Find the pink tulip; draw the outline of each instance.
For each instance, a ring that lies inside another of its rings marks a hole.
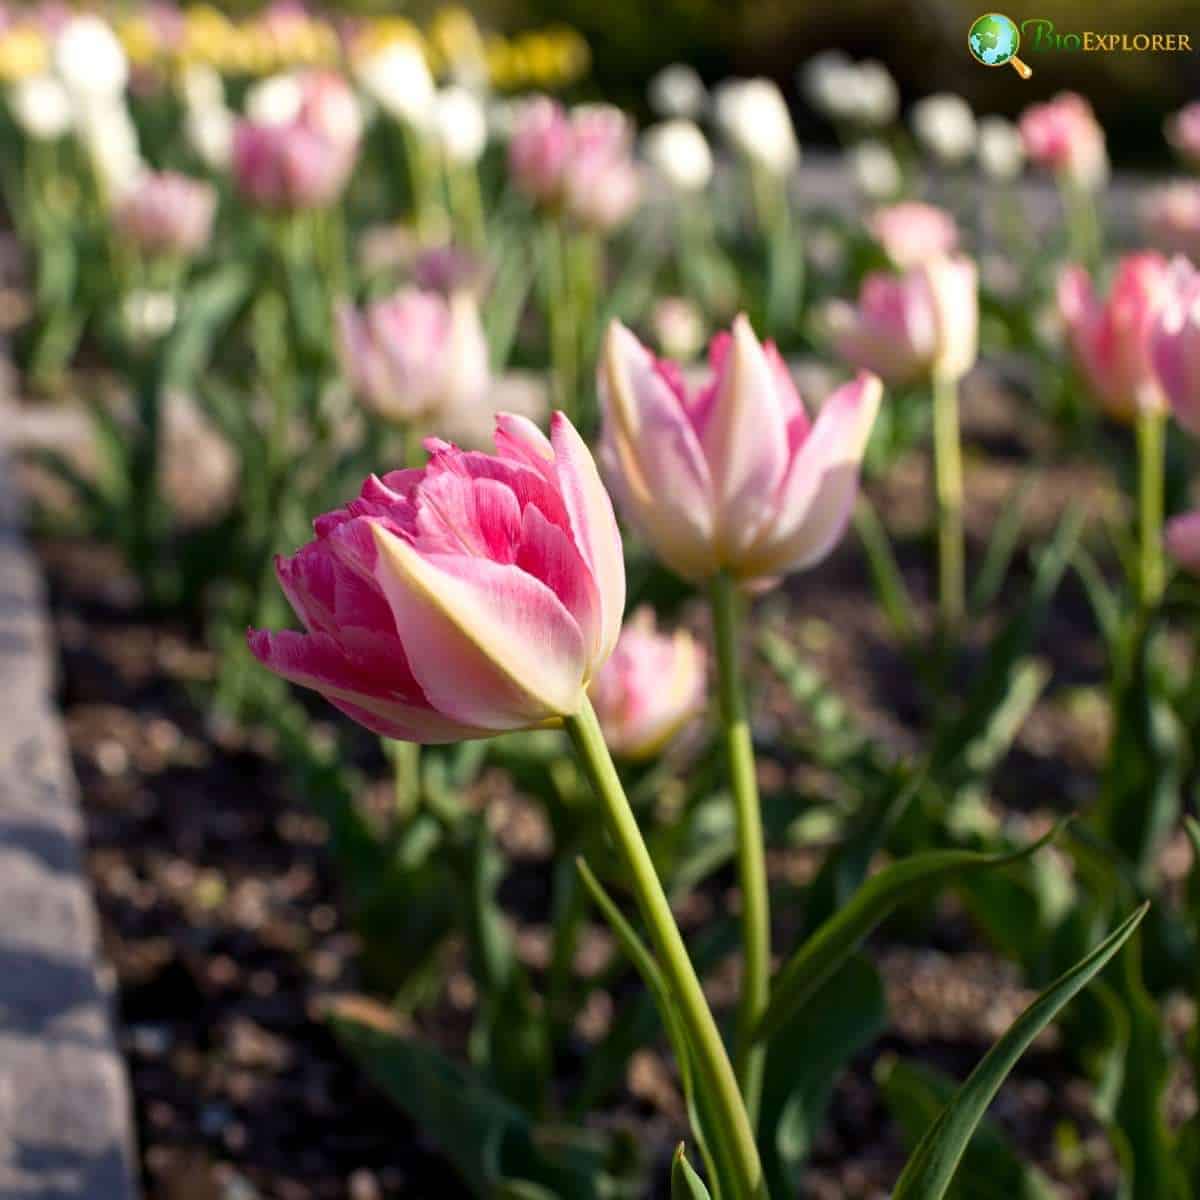
[[[1158,383],[1177,420],[1192,434],[1200,437],[1200,273],[1185,258],[1175,258],[1167,271],[1162,301],[1150,332],[1150,357]]]
[[[788,371],[772,343],[760,344],[745,317],[737,318],[731,334],[721,334],[710,344],[711,382],[690,395],[676,363],[658,360],[620,323],[610,325],[598,381],[604,410],[601,457],[624,513],[665,563],[685,578],[703,580],[724,569],[743,579],[766,579],[816,564],[840,538],[856,498],[859,466],[881,397],[880,380],[865,373],[833,394],[812,424]]]
[[[587,447],[564,415],[557,413],[549,440],[525,417],[498,416],[495,455],[467,451],[431,438],[427,466],[368,478],[358,500],[315,521],[316,538],[294,555],[275,563],[280,582],[307,633],[250,631],[249,648],[269,669],[323,694],[334,706],[378,734],[403,740],[442,743],[549,724],[581,711],[590,681],[608,658],[618,637],[626,592],[622,548],[612,508]]]
[[[148,172],[140,177],[118,205],[114,215],[115,224],[121,235],[147,257],[169,256],[190,257],[203,249],[210,239],[216,206],[216,192],[210,184],[170,171]]]
[[[1164,541],[1168,553],[1183,568],[1193,574],[1200,574],[1200,510],[1187,513],[1173,518],[1166,523]]]
[[[608,746],[613,753],[633,760],[653,756],[704,708],[706,693],[705,653],[696,640],[682,629],[669,636],[657,632],[653,610],[643,606],[624,625],[613,654],[593,679],[589,692]]]
[[[1031,161],[1085,188],[1093,188],[1103,183],[1108,173],[1108,161],[1104,132],[1087,100],[1076,93],[1064,92],[1047,102],[1029,106],[1020,117],[1019,128],[1027,155]]]
[[[290,120],[276,124],[243,120],[235,128],[233,146],[233,173],[240,191],[255,204],[274,210],[290,210],[325,207],[334,202],[343,189],[357,160],[360,132],[358,108],[352,92],[340,77],[328,72],[310,72],[302,79],[303,95],[299,110]]]
[[[828,323],[838,353],[853,365],[876,372],[890,383],[903,384],[933,378],[960,379],[976,361],[978,336],[977,268],[972,260],[962,255],[931,260],[898,275],[878,272],[867,275],[860,290],[857,307],[838,301],[829,308]]]
[[[1131,420],[1140,410],[1165,408],[1165,397],[1156,378],[1150,356],[1150,338],[1163,297],[1168,264],[1160,254],[1147,252],[1125,256],[1119,264],[1106,302],[1095,296],[1091,279],[1082,267],[1067,267],[1058,283],[1058,305],[1075,365],[1095,397],[1112,417]]]
[[[1200,257],[1200,182],[1184,181],[1171,183],[1154,189],[1146,194],[1140,205],[1140,216],[1148,238],[1158,247],[1169,254],[1181,254],[1195,259]]]
[[[919,202],[903,202],[878,209],[866,222],[868,231],[895,265],[902,270],[931,259],[951,254],[957,247],[960,235],[953,215],[936,206]]]
[[[509,142],[509,168],[515,185],[535,203],[547,209],[560,210],[585,227],[605,231],[622,224],[633,211],[640,196],[641,181],[632,154],[632,129],[625,115],[611,105],[581,105],[569,113],[556,101],[541,95],[526,102],[518,114]]]
[[[364,403],[389,421],[404,422],[452,410],[468,414],[482,403],[490,382],[487,345],[474,296],[462,290],[447,298],[435,292],[408,288],[359,310],[344,302],[337,309],[339,351],[347,378]]]
[[[1200,166],[1200,101],[1194,101],[1167,119],[1165,127],[1167,139],[1182,159],[1192,166]]]

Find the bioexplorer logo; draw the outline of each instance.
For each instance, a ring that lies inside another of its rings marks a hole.
[[[1051,19],[1035,17],[1024,19],[1019,24],[1006,15],[992,12],[980,16],[972,23],[968,35],[968,49],[977,62],[989,67],[1011,65],[1023,79],[1031,78],[1032,70],[1017,54],[1023,42],[1029,55],[1045,52],[1130,52],[1137,53],[1192,52],[1191,37],[1187,33],[1166,32],[1111,33],[1092,30],[1060,32]]]

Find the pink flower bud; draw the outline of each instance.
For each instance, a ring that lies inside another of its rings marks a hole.
[[[1147,191],[1140,205],[1140,217],[1147,236],[1154,245],[1168,254],[1182,254],[1193,259],[1200,258],[1200,182],[1178,181]]]
[[[612,656],[592,681],[589,693],[608,745],[614,754],[633,759],[647,758],[657,753],[705,706],[706,668],[704,649],[683,629],[669,635],[657,632],[653,610],[643,606],[625,623]]]
[[[1194,101],[1167,119],[1165,126],[1167,140],[1183,160],[1191,166],[1200,166],[1200,101]]]
[[[119,233],[147,257],[167,256],[190,257],[205,247],[210,239],[216,206],[216,192],[210,184],[174,172],[166,171],[161,173],[149,172],[142,175],[120,202],[114,214],[114,220]]]
[[[508,159],[510,173],[517,188],[537,204],[551,205],[557,202],[561,193],[565,168],[572,149],[572,134],[569,121],[562,105],[548,96],[536,96],[522,104],[516,116],[509,143]]]
[[[953,216],[941,208],[920,202],[902,202],[878,209],[866,222],[868,231],[895,265],[902,270],[928,260],[950,254],[958,247],[959,233]]]
[[[1171,557],[1182,567],[1190,573],[1200,575],[1200,510],[1187,513],[1173,518],[1166,523],[1164,538],[1166,548]]]
[[[1030,160],[1081,187],[1091,189],[1101,185],[1108,176],[1108,161],[1104,132],[1087,100],[1075,93],[1063,92],[1048,102],[1030,105],[1019,119],[1019,127],[1027,155]]]
[[[1200,273],[1184,258],[1175,258],[1167,269],[1161,302],[1149,334],[1150,341],[1149,354],[1157,381],[1177,420],[1193,435],[1200,436]]]
[[[627,329],[614,321],[607,335],[599,382],[604,414],[601,457],[622,510],[664,562],[683,577],[701,581],[724,569],[744,579],[767,579],[816,564],[831,550],[841,536],[857,495],[859,465],[881,397],[881,382],[866,372],[831,395],[812,424],[788,371],[772,343],[760,344],[745,317],[738,317],[731,333],[715,337],[710,349],[712,378],[704,388],[690,394],[675,363],[657,360]]]
[[[1148,252],[1125,256],[1119,263],[1106,302],[1096,296],[1089,274],[1081,267],[1068,267],[1058,279],[1058,303],[1075,366],[1096,399],[1112,417],[1130,420],[1142,409],[1164,409],[1166,400],[1154,372],[1150,354],[1150,340],[1157,314],[1164,298],[1167,262],[1160,254]]]
[[[462,290],[447,298],[438,293],[408,288],[359,310],[342,303],[337,311],[339,349],[346,377],[363,401],[386,420],[404,422],[453,410],[462,413],[476,409],[483,401],[490,382],[487,345],[474,297]]]
[[[962,255],[931,260],[898,275],[876,272],[864,278],[856,307],[837,301],[829,308],[828,323],[838,353],[853,365],[876,372],[889,383],[906,384],[937,376],[960,379],[976,362],[978,338],[977,268],[972,260]]]
[[[356,501],[315,521],[315,540],[275,565],[281,584],[307,632],[249,632],[249,648],[270,670],[321,693],[340,710],[378,734],[409,741],[443,743],[551,723],[581,710],[588,685],[616,644],[626,595],[622,548],[613,512],[589,451],[566,417],[558,413],[549,440],[527,418],[498,416],[495,455],[466,451],[430,438],[428,466],[369,477]]]

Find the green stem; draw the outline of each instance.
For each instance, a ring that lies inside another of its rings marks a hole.
[[[953,633],[961,624],[965,610],[963,506],[963,485],[957,388],[957,380],[936,374],[933,381],[934,425],[934,445],[939,553],[939,605],[944,632]]]
[[[1140,411],[1137,422],[1137,436],[1139,463],[1139,502],[1140,578],[1142,604],[1147,609],[1155,607],[1161,597],[1165,577],[1162,542],[1164,499],[1165,414],[1155,408]]]
[[[383,743],[384,752],[392,764],[395,798],[395,813],[398,821],[406,821],[415,814],[420,804],[421,788],[420,746],[415,743],[384,738]]]
[[[728,1200],[766,1200],[766,1189],[753,1134],[729,1057],[640,830],[617,773],[590,702],[585,700],[581,711],[563,722],[604,811],[610,833],[631,878],[642,916],[650,934],[660,966],[675,999],[692,1048],[701,1082],[715,1118],[711,1136],[725,1144],[736,1171],[737,1195]]]
[[[770,965],[770,917],[763,831],[751,732],[742,689],[737,642],[739,598],[736,582],[723,572],[712,581],[711,598],[717,654],[719,699],[722,729],[736,819],[737,863],[741,900],[741,918],[744,967],[737,1017],[735,1048],[736,1070],[752,1128],[756,1127],[761,1098],[766,1046],[756,1042],[754,1031],[769,999]]]

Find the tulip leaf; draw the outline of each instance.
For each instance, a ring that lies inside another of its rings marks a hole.
[[[817,930],[786,963],[777,975],[767,1009],[758,1028],[758,1038],[770,1037],[789,1021],[878,924],[901,904],[926,893],[962,872],[1008,865],[1024,859],[1052,840],[1062,827],[1061,823],[1035,842],[1013,853],[989,854],[964,850],[929,851],[895,862],[867,880],[851,899]]]
[[[1109,963],[1136,929],[1148,910],[1149,903],[1142,905],[1086,957],[1038,996],[985,1056],[927,1132],[909,1160],[893,1192],[891,1200],[940,1200],[945,1196],[976,1129],[1007,1075],[1035,1038],[1076,995]]]
[[[915,638],[916,623],[912,598],[905,582],[886,530],[875,509],[865,494],[861,494],[854,512],[854,524],[865,553],[877,597],[896,635],[903,644],[911,643]]]
[[[710,1193],[685,1156],[684,1143],[680,1142],[673,1156],[671,1176],[671,1200],[711,1200]]]
[[[1029,497],[1037,481],[1037,474],[1031,470],[1025,476],[1005,505],[993,528],[986,550],[971,591],[969,606],[972,612],[981,614],[990,606],[999,593],[1019,545]]]

